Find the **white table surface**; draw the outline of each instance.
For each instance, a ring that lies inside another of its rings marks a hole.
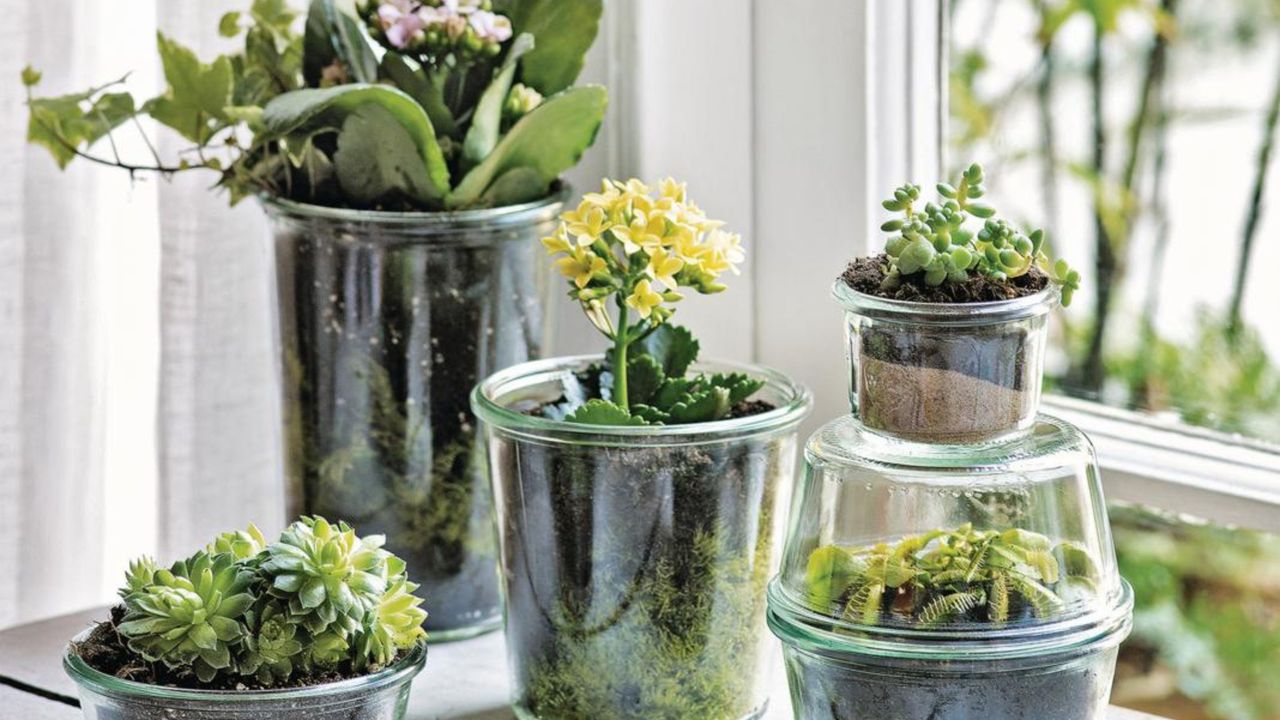
[[[61,670],[61,653],[68,639],[107,614],[105,608],[97,608],[0,631],[0,718],[19,720],[76,720],[81,714],[71,703],[76,695],[75,685]],[[506,652],[501,633],[493,633],[469,640],[430,646],[426,667],[414,684],[407,720],[511,720],[514,716],[508,705],[509,685],[505,666]],[[770,680],[770,705],[766,720],[791,720],[791,711],[785,677],[779,660],[774,676]],[[1112,707],[1108,720],[1160,720],[1152,716]]]

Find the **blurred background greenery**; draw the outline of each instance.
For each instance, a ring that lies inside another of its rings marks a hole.
[[[1087,280],[1055,340],[1049,382],[1058,391],[1236,435],[1243,441],[1280,447],[1280,285],[1268,276],[1280,263],[1280,178],[1272,177],[1280,120],[1280,0],[952,0],[950,7],[949,157],[956,168],[975,159],[986,164],[990,197],[1029,225],[1047,228],[1056,251],[1082,270]],[[1123,648],[1114,701],[1176,719],[1280,720],[1280,537],[1220,527],[1132,506],[1112,510],[1121,569],[1137,590],[1136,630]]]

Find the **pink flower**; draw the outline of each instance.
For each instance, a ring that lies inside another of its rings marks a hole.
[[[389,0],[378,7],[377,14],[381,26],[390,44],[399,49],[403,49],[423,35],[424,18],[414,12],[414,6],[418,4],[412,0]]]
[[[471,26],[482,40],[489,40],[500,43],[509,39],[512,35],[512,27],[510,21],[507,17],[498,15],[492,12],[480,10],[473,13],[469,19]]]

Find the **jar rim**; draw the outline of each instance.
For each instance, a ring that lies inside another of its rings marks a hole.
[[[488,228],[509,225],[522,225],[541,220],[552,220],[574,191],[569,182],[557,181],[548,196],[528,202],[489,208],[433,211],[391,211],[344,208],[307,203],[265,193],[258,194],[257,198],[268,215],[301,219],[314,219],[356,223],[410,226],[422,232],[454,232],[460,227],[482,226]]]
[[[558,357],[526,362],[492,374],[473,388],[471,399],[472,410],[480,420],[508,433],[543,439],[601,445],[618,444],[681,445],[722,441],[778,431],[796,426],[812,408],[813,399],[809,389],[778,370],[763,366],[712,360],[694,363],[691,369],[718,372],[743,372],[765,381],[765,387],[778,395],[781,402],[772,410],[748,416],[698,423],[636,426],[592,425],[555,420],[514,410],[499,402],[498,398],[545,381],[566,376],[603,361],[603,354]]]
[[[249,690],[212,690],[154,685],[116,677],[92,667],[74,651],[73,644],[86,640],[91,630],[87,629],[78,634],[66,648],[63,655],[63,669],[76,684],[106,696],[218,704],[280,702],[355,694],[396,685],[413,678],[423,669],[428,654],[425,642],[418,642],[389,666],[375,673],[333,682],[292,688]]]
[[[1002,627],[986,627],[971,625],[953,629],[943,628],[920,629],[897,626],[876,626],[847,622],[814,612],[789,598],[782,587],[780,575],[775,577],[768,586],[768,624],[782,641],[814,650],[874,657],[961,661],[985,661],[1026,657],[1086,649],[1122,641],[1131,628],[1134,597],[1132,588],[1126,580],[1119,578],[1119,590],[1104,610],[1072,616],[1061,621],[1035,624],[1013,624]]]
[[[848,312],[883,320],[923,325],[982,325],[1006,322],[1048,314],[1060,301],[1060,288],[1052,282],[1035,294],[1004,300],[967,303],[935,303],[899,300],[874,296],[854,289],[839,277],[833,284],[831,292],[835,300]]]

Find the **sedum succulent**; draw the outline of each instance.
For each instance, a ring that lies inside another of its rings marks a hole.
[[[331,629],[344,637],[360,629],[367,613],[373,611],[388,587],[388,551],[381,548],[385,538],[379,535],[360,537],[344,522],[334,527],[322,518],[304,517],[285,530],[278,541],[268,546],[261,570],[271,585],[268,593],[286,603],[292,621],[301,625],[316,636]]]
[[[422,600],[412,594],[418,587],[405,576],[405,562],[382,549],[382,536],[359,537],[345,522],[333,525],[318,517],[296,521],[274,542],[269,542],[258,528],[223,533],[190,558],[160,570],[148,556],[130,563],[120,592],[126,612],[116,628],[128,650],[147,663],[158,663],[177,676],[193,675],[200,683],[212,683],[220,674],[254,678],[264,687],[283,683],[301,672],[330,667],[362,672],[393,662],[399,652],[424,639]]]
[[[201,681],[209,681],[221,670],[232,667],[232,647],[237,647],[245,637],[244,615],[256,599],[251,592],[253,572],[239,565],[230,554],[212,556],[202,551],[191,558],[177,563],[170,570],[155,570],[147,584],[131,571],[131,582],[139,585],[138,589],[127,592],[124,598],[127,611],[118,629],[130,648],[148,661],[161,662],[170,669],[190,668]]]
[[[903,214],[880,225],[882,231],[894,233],[884,244],[889,263],[883,285],[886,290],[897,288],[904,276],[921,275],[927,285],[936,286],[946,282],[965,282],[973,272],[999,282],[1023,275],[1036,265],[1061,287],[1063,305],[1069,305],[1073,292],[1079,288],[1080,275],[1063,260],[1052,261],[1046,252],[1044,231],[1037,229],[1026,235],[1003,219],[995,218],[996,209],[978,200],[985,194],[983,170],[979,164],[973,163],[965,170],[955,184],[939,183],[936,187],[940,199],[917,209],[921,194],[919,185],[907,184],[896,189],[892,197],[882,203],[884,209]],[[965,226],[971,216],[985,221],[977,233]]]

